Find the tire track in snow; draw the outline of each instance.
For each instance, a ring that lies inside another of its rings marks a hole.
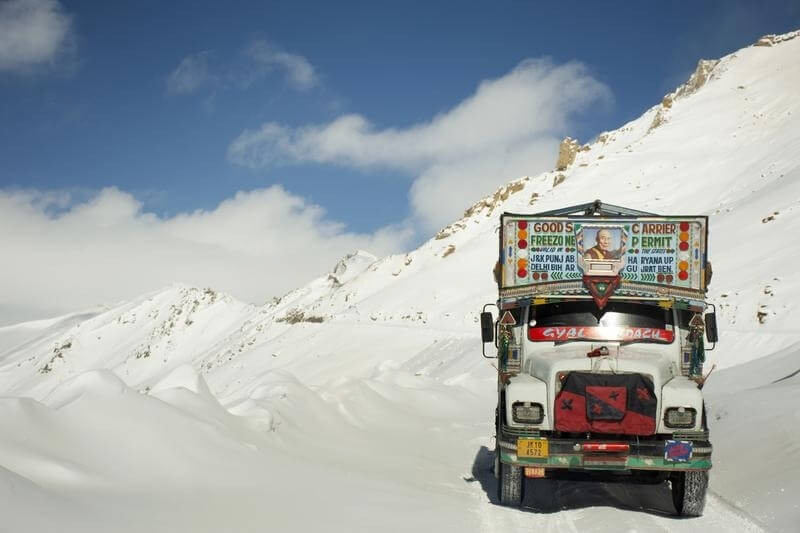
[[[753,533],[767,531],[766,526],[740,508],[736,507],[709,490],[704,516],[697,518],[682,518],[672,515],[671,502],[668,489],[664,487],[617,483],[557,481],[550,484],[553,491],[554,505],[553,509],[541,510],[536,508],[530,494],[525,498],[522,508],[509,508],[501,506],[486,492],[497,487],[490,466],[484,465],[483,490],[473,490],[474,504],[471,509],[477,518],[478,530],[484,533],[507,533],[511,531],[564,532],[576,533],[583,532],[657,531],[694,533],[698,530],[714,532],[740,531]],[[486,475],[491,476],[491,482],[487,482]]]
[[[720,509],[727,509],[728,513],[737,517],[743,527],[738,531],[748,531],[759,532],[768,531],[768,527],[755,517],[726,499],[716,492],[711,489],[707,495],[706,505],[708,509],[709,504]]]

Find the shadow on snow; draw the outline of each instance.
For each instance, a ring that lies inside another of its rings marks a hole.
[[[681,517],[675,515],[670,486],[665,482],[654,484],[633,483],[625,480],[625,476],[619,476],[620,480],[592,480],[587,474],[565,472],[560,479],[525,479],[521,510],[539,513],[555,513],[560,511],[602,506],[680,519]],[[493,474],[495,452],[483,446],[478,451],[473,462],[472,477],[468,482],[478,481],[492,504],[500,505],[497,493],[498,481]]]

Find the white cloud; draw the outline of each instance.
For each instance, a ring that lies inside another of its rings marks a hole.
[[[32,191],[18,192],[0,191],[0,247],[3,251],[3,274],[0,278],[0,291],[3,295],[0,320],[13,321],[68,312],[102,303],[114,303],[177,281],[224,290],[245,301],[262,303],[271,296],[279,295],[329,271],[345,253],[361,248],[381,255],[404,250],[412,235],[408,228],[384,228],[372,234],[351,233],[340,223],[326,218],[324,210],[276,186],[238,194],[209,211],[200,210],[166,219],[144,211],[140,202],[130,194],[114,188],[105,189],[85,202],[65,208],[63,195]],[[58,214],[51,213],[50,207],[58,207]]]
[[[67,15],[58,0],[11,0],[0,2],[0,71],[23,70],[53,62],[64,50],[71,38],[72,24],[71,17]]]
[[[237,59],[224,66],[212,65],[211,52],[205,51],[185,57],[181,62],[168,76],[166,82],[168,94],[188,94],[204,87],[211,87],[215,89],[246,89],[275,72],[284,73],[288,84],[301,91],[310,89],[318,85],[319,79],[314,68],[305,57],[281,49],[263,40],[250,42]]]
[[[553,167],[556,157],[555,145],[567,129],[571,116],[593,104],[609,102],[611,97],[609,89],[589,75],[585,67],[576,61],[557,66],[546,60],[526,60],[506,75],[496,79],[483,81],[472,95],[451,109],[424,122],[404,129],[390,128],[378,130],[365,117],[355,114],[341,116],[330,123],[293,128],[271,122],[254,131],[246,130],[229,145],[228,159],[237,164],[253,167],[265,167],[281,162],[310,162],[358,167],[391,167],[405,169],[417,177],[411,189],[412,208],[429,231],[453,220],[473,201],[510,179],[535,174]]]
[[[209,52],[205,51],[197,54],[190,55],[184,58],[175,70],[169,74],[166,81],[167,91],[173,94],[183,94],[190,93],[211,82],[212,78],[209,71]]]
[[[283,69],[290,84],[301,90],[309,89],[318,84],[318,78],[313,67],[306,58],[301,55],[290,53],[280,49],[263,40],[259,40],[250,44],[245,53],[253,62],[255,69],[268,72],[275,68]]]

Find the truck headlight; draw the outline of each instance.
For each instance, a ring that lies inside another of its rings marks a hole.
[[[528,424],[538,424],[542,422],[544,415],[544,410],[542,405],[538,403],[526,402],[514,402],[512,406],[512,415],[514,422]]]
[[[666,426],[670,428],[689,428],[694,427],[696,418],[696,410],[692,408],[680,407],[671,407],[666,410],[664,421]]]

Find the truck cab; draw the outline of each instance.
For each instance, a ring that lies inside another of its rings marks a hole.
[[[595,203],[527,216],[505,213],[501,216],[500,255],[495,272],[499,289],[497,321],[489,312],[481,314],[483,342],[494,341],[498,359],[495,470],[501,504],[520,505],[526,478],[556,477],[575,471],[609,477],[671,483],[676,513],[690,517],[702,514],[712,454],[702,394],[705,340],[716,342],[716,320],[704,298],[709,270],[706,255],[707,223],[706,217],[668,217]]]

